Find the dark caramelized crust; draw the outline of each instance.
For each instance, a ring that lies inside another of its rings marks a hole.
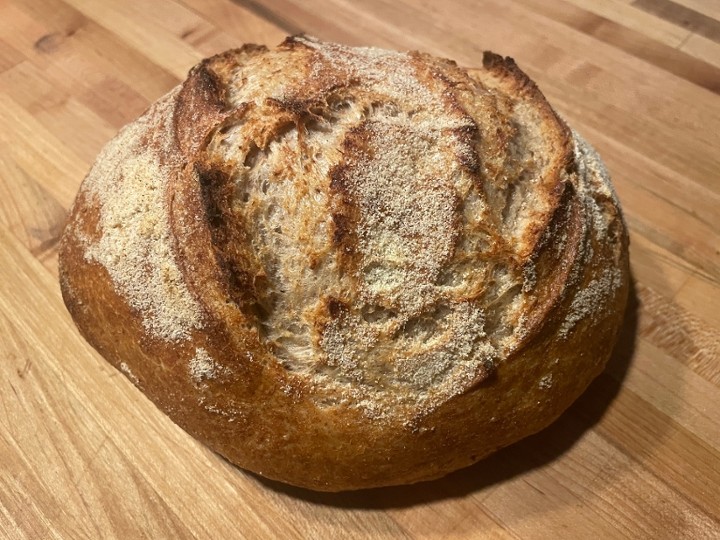
[[[559,119],[533,82],[509,59],[486,52],[482,69],[468,70],[425,54],[347,47],[300,36],[289,38],[274,50],[250,44],[199,63],[182,85],[163,98],[107,145],[80,189],[61,244],[60,277],[64,300],[83,335],[179,425],[239,466],[293,484],[325,491],[414,482],[445,475],[552,423],[603,368],[615,340],[628,288],[627,234],[604,166],[592,149]]]

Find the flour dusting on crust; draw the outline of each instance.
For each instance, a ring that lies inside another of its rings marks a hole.
[[[217,374],[217,367],[215,362],[205,349],[200,347],[196,349],[195,354],[189,362],[189,372],[191,377],[195,383],[200,383],[205,380],[215,378]]]
[[[120,365],[120,369],[135,385],[139,384],[139,379],[134,374],[129,367],[124,361]]]
[[[171,132],[175,90],[160,100],[140,119],[124,128],[105,148],[85,181],[84,187],[89,197],[99,204],[99,223],[101,234],[99,241],[86,245],[85,260],[99,263],[106,268],[119,294],[123,295],[142,318],[143,325],[150,335],[170,341],[187,339],[193,329],[202,327],[201,309],[189,291],[176,262],[171,237],[167,203],[165,198],[167,186],[177,172],[172,159],[173,153]],[[150,149],[149,139],[153,139],[167,163],[158,158],[158,149]]]
[[[577,292],[572,301],[569,311],[558,332],[560,338],[566,338],[579,322],[587,318],[594,320],[605,314],[598,311],[598,306],[606,305],[608,300],[622,285],[622,272],[616,268],[608,268],[597,278],[592,280]]]
[[[574,155],[578,170],[578,192],[587,214],[587,221],[593,237],[597,242],[606,242],[610,225],[617,217],[618,201],[611,184],[609,173],[594,148],[577,133],[573,131]],[[566,316],[557,334],[560,339],[567,339],[579,322],[588,318],[595,322],[606,314],[601,307],[612,305],[610,301],[623,284],[623,272],[615,265],[616,261],[611,259],[604,261],[608,265],[599,276],[591,280],[584,286],[579,285]],[[585,255],[588,260],[594,257],[592,245],[588,242]],[[608,212],[602,202],[608,202],[612,211]]]

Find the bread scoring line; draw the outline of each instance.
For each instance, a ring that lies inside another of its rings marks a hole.
[[[114,139],[104,148],[84,182],[84,189],[99,209],[100,238],[93,242],[85,238],[85,259],[102,265],[107,271],[116,290],[140,316],[143,326],[149,335],[167,341],[189,340],[192,330],[203,327],[202,309],[189,290],[177,263],[165,193],[176,172],[171,126],[179,87],[176,87],[154,105],[138,120],[122,129]],[[156,153],[162,153],[172,162],[160,164]]]

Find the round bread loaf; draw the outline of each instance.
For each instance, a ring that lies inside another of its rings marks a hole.
[[[103,150],[78,192],[60,247],[60,279],[64,301],[85,338],[180,426],[237,465],[273,479],[319,490],[346,490],[430,480],[467,465],[548,425],[578,397],[607,363],[621,322],[628,290],[627,234],[606,170],[596,153],[558,118],[534,83],[509,59],[486,52],[481,69],[466,69],[426,54],[348,47],[301,36],[289,38],[274,50],[252,44],[200,62],[183,82],[117,135]]]

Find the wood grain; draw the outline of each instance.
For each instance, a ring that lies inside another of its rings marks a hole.
[[[0,538],[720,538],[720,222],[720,3],[701,0],[453,0],[441,3],[428,0],[156,0],[0,0],[0,385]],[[445,479],[420,485],[334,495],[312,493],[256,478],[228,464],[177,428],[80,338],[63,306],[56,281],[57,245],[65,217],[79,184],[101,146],[121,127],[181,80],[191,66],[203,57],[246,42],[273,44],[298,31],[352,44],[421,49],[477,66],[485,48],[513,56],[536,81],[560,113],[598,148],[610,167],[631,231],[631,260],[635,285],[620,343],[608,367],[574,406],[548,429]]]
[[[697,34],[702,35],[712,40],[720,42],[720,22],[712,17],[694,9],[670,0],[634,0],[633,5],[647,12],[657,16],[671,23],[679,25],[688,29]]]

